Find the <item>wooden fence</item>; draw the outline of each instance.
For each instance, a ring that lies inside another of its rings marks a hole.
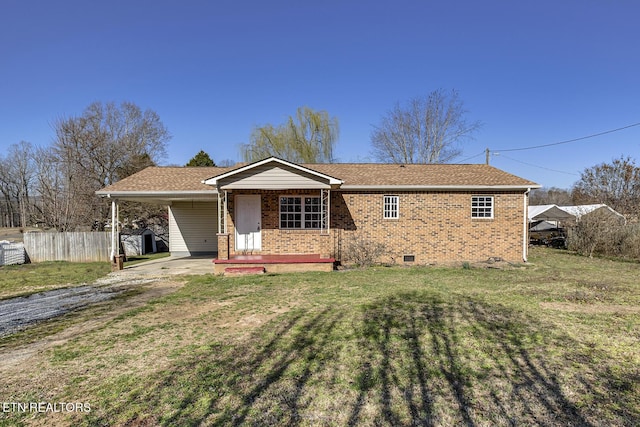
[[[110,232],[30,232],[24,234],[24,244],[27,255],[31,262],[56,261],[58,260],[76,262],[109,261],[111,248],[111,236]]]

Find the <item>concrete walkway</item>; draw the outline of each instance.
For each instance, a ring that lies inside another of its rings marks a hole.
[[[140,263],[125,267],[122,271],[111,273],[115,275],[153,277],[165,277],[169,275],[190,275],[213,274],[214,270],[214,266],[213,262],[214,256],[192,257],[171,257],[157,259]]]

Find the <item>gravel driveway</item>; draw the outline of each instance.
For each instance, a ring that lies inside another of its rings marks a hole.
[[[108,300],[135,286],[165,280],[170,276],[180,275],[207,274],[213,273],[213,268],[210,256],[203,257],[167,257],[134,265],[126,268],[122,271],[113,273],[90,284],[42,292],[23,297],[17,297],[0,301],[0,338],[14,333],[32,324],[59,316],[72,311],[78,310],[93,304]]]
[[[111,299],[134,286],[149,283],[155,279],[136,279],[119,276],[108,276],[91,284],[42,292],[22,297],[17,297],[0,301],[0,338],[14,333],[32,324],[59,316],[72,311],[80,309],[93,304]]]

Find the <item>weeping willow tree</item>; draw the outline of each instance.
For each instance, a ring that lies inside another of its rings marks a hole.
[[[241,149],[243,160],[249,162],[256,161],[273,156],[297,163],[330,163],[334,161],[333,150],[339,134],[338,121],[336,117],[330,117],[326,111],[316,111],[307,107],[301,107],[297,110],[295,118],[290,116],[287,122],[278,126],[268,125],[254,128],[250,143],[243,145]]]

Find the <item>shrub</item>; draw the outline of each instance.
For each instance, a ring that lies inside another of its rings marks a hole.
[[[568,248],[575,251],[580,254],[591,257],[598,255],[610,256],[634,259],[640,259],[640,226],[637,224],[622,224],[615,218],[596,215],[584,216],[584,217],[572,227],[568,231],[567,242]]]
[[[368,267],[373,265],[378,262],[381,256],[385,254],[388,250],[385,244],[371,240],[363,232],[356,232],[347,241],[345,245],[345,257],[346,261],[351,262],[360,267]]]

